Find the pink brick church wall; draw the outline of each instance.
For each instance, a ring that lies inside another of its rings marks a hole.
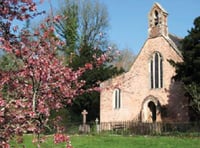
[[[175,83],[172,79],[175,73],[175,68],[167,61],[171,59],[175,61],[182,61],[181,57],[177,53],[167,41],[164,37],[160,37],[152,38],[147,40],[129,72],[104,82],[101,85],[100,113],[100,122],[110,122],[123,121],[138,120],[141,112],[142,104],[144,99],[149,96],[153,96],[158,99],[161,105],[167,107],[167,113],[166,117],[161,119],[163,121],[167,120],[174,121],[183,121],[188,120],[187,109],[187,98],[184,97],[184,93],[180,84]],[[154,52],[158,52],[162,55],[163,59],[163,88],[155,89],[150,89],[149,62],[150,58]],[[113,92],[115,88],[119,88],[121,91],[121,109],[113,109]]]

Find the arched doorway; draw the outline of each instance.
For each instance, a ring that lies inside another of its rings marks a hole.
[[[149,119],[153,121],[151,122],[155,122],[156,120],[156,104],[155,106],[154,102],[150,101],[148,104],[148,105],[150,112],[150,118],[152,119]]]
[[[160,110],[160,104],[157,98],[153,97],[154,96],[150,96],[145,99],[144,100],[142,104],[141,115],[141,121],[143,122],[147,122],[151,123],[153,122],[157,122],[161,121]]]

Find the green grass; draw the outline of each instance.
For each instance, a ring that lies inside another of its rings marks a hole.
[[[13,147],[14,148],[23,148],[24,145],[25,147],[26,148],[37,148],[36,144],[35,144],[32,142],[34,138],[34,136],[32,135],[24,135],[23,139],[23,143],[21,144],[17,144],[16,140],[15,139],[11,141],[11,148]],[[54,144],[53,141],[53,137],[51,134],[50,136],[46,135],[45,138],[44,142],[42,143],[41,144],[41,148],[66,148],[65,144],[64,143],[58,144]]]
[[[138,136],[125,137],[123,136],[115,136],[111,135],[113,136],[75,136],[71,137],[74,148],[190,148],[199,148],[200,146],[200,139],[198,138],[193,138],[195,139],[189,138],[166,137]]]
[[[160,136],[125,136],[105,135],[99,135],[95,136],[89,135],[90,136],[84,135],[73,135],[75,136],[71,136],[71,141],[74,148],[200,148],[200,138],[198,137],[194,138],[188,137],[180,137]],[[48,136],[46,140],[41,146],[43,148],[65,148],[65,144],[61,144],[57,145],[52,142],[52,136]],[[32,144],[32,135],[26,135],[24,138],[24,145],[28,148],[35,148],[36,146]],[[17,148],[21,148],[23,146],[19,144]],[[13,141],[11,145],[16,146],[16,145]]]

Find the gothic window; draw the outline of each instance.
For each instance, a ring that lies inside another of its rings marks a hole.
[[[158,63],[159,65],[158,58],[158,54],[155,54],[154,60],[155,62],[154,63],[155,69],[154,67],[155,71],[154,69],[155,77],[155,88],[158,88],[159,86],[158,82],[159,84],[159,72]]]
[[[157,26],[159,22],[159,15],[157,10],[155,10],[154,15],[154,25]]]
[[[116,89],[114,90],[113,99],[113,105],[114,109],[119,109],[121,106],[121,94],[119,93],[121,93],[120,89]]]
[[[150,60],[150,81],[151,85],[150,86],[152,89],[157,88],[162,88],[163,86],[163,65],[162,61],[163,63],[162,57],[160,53],[156,52],[157,53],[154,53]]]

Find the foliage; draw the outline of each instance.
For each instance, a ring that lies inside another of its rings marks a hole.
[[[121,72],[112,66],[107,65],[113,58],[117,54],[113,55],[109,54],[112,49],[105,48],[106,46],[107,39],[105,35],[105,32],[108,26],[108,16],[107,11],[105,6],[97,1],[79,1],[66,0],[66,4],[63,8],[60,13],[65,19],[55,24],[58,34],[66,41],[67,47],[63,50],[65,50],[67,60],[67,64],[74,69],[88,64],[86,63],[92,63],[91,69],[85,72],[81,77],[81,79],[87,81],[84,87],[84,91],[85,90],[92,87],[98,87],[100,81],[103,81]],[[74,100],[72,105],[70,108],[70,113],[75,114],[76,118],[71,119],[80,121],[80,114],[83,109],[85,109],[89,112],[87,120],[95,120],[95,118],[99,117],[99,110],[100,102],[99,104],[100,93],[96,91],[92,91],[83,94],[79,96]],[[105,59],[106,55],[109,59],[108,60],[104,60],[103,64],[101,58]],[[70,48],[70,50],[67,49]]]
[[[3,55],[2,56],[0,59],[0,69],[3,71],[15,71],[19,69],[22,65],[23,64],[21,60],[17,59],[15,55],[13,54],[8,53]]]
[[[182,44],[183,62],[179,63],[172,63],[175,65],[177,74],[175,77],[176,80],[180,80],[184,83],[186,90],[187,94],[190,98],[191,107],[200,115],[200,102],[199,98],[200,88],[200,44],[200,17],[197,17],[194,21],[194,27],[188,32],[189,34],[183,39]]]
[[[12,26],[12,21],[17,20],[23,21],[40,14],[45,13],[43,12],[37,12],[36,5],[36,3],[31,0],[1,0],[0,3],[0,37],[4,37],[7,40],[15,40],[15,36],[14,36],[13,32],[17,31],[18,27],[19,26]]]
[[[187,92],[189,92],[189,94],[192,99],[190,103],[190,104],[194,110],[198,113],[200,113],[200,85],[196,83],[192,83],[190,84],[185,86],[186,93]]]
[[[87,0],[88,1],[75,0],[77,1],[71,0],[65,0],[65,2],[66,2],[64,6],[59,13],[61,15],[65,18],[61,21],[55,24],[56,25],[56,29],[59,35],[65,40],[67,44],[67,48],[66,49],[71,46],[70,50],[72,54],[76,53],[76,50],[80,49],[82,45],[86,45],[95,47],[97,46],[106,47],[106,42],[105,33],[109,23],[108,22],[108,13],[106,7],[102,4],[97,1]],[[68,50],[65,51],[69,54]],[[104,38],[101,37],[104,36]]]
[[[17,135],[21,136],[26,132],[32,132],[38,135],[37,136],[38,148],[40,144],[40,135],[47,125],[51,110],[57,110],[67,106],[78,95],[84,93],[83,85],[85,85],[85,81],[80,79],[81,76],[86,70],[91,69],[91,64],[87,63],[82,67],[80,67],[75,70],[67,66],[58,58],[57,53],[58,49],[63,48],[64,43],[55,36],[55,31],[51,21],[56,22],[62,17],[56,15],[53,19],[47,19],[45,23],[41,24],[38,29],[37,29],[32,32],[26,29],[20,30],[19,34],[13,34],[11,24],[15,19],[26,20],[33,16],[41,13],[37,13],[36,4],[31,0],[5,0],[0,2],[0,8],[0,49],[5,50],[3,51],[15,57],[13,58],[22,63],[15,69],[0,69],[0,126],[0,145],[8,146],[8,143],[11,138]],[[61,141],[65,141],[70,148],[67,137],[56,133],[55,138],[57,142]],[[57,132],[62,132],[62,128],[57,127]],[[103,62],[106,59],[100,57],[99,61]],[[14,28],[15,32],[18,28]],[[6,95],[2,95],[3,91]]]
[[[66,53],[67,59],[69,60],[71,55],[75,54],[75,50],[77,49],[78,44],[77,42],[79,38],[78,33],[78,26],[79,28],[78,21],[79,23],[78,16],[78,6],[75,1],[67,0],[65,0],[65,6],[62,10],[61,14],[63,15],[64,19],[56,23],[55,24],[57,33],[65,40],[66,44],[65,55]]]
[[[23,20],[27,19],[36,14],[36,9],[35,5],[36,4],[31,1],[21,1],[23,0],[18,1],[4,0],[5,1],[0,1],[0,47],[2,50],[4,47],[8,47],[4,49],[10,49],[11,51],[11,45],[17,42],[16,36],[12,33],[12,30],[15,31],[17,30],[17,26],[11,26],[12,22],[13,21],[17,19],[18,20]],[[6,146],[8,141],[13,134],[18,132],[19,134],[19,129],[15,128],[14,125],[10,124],[10,126],[8,122],[12,122],[13,117],[17,118],[19,118],[15,116],[10,114],[7,108],[11,107],[10,108],[11,113],[13,111],[14,113],[15,108],[14,104],[10,103],[7,104],[8,99],[3,99],[1,94],[0,97],[0,144],[4,146]],[[6,76],[6,72],[2,73],[3,72],[0,73],[1,77],[1,81],[0,79],[1,85],[1,89],[2,89],[7,80],[4,76],[5,74]],[[11,67],[9,65],[9,67],[7,70]],[[20,125],[20,120],[19,122],[18,122]]]
[[[113,65],[108,66],[107,63],[102,63],[99,59],[103,58],[105,55],[105,53],[101,50],[97,48],[93,51],[92,47],[85,45],[80,50],[79,55],[74,56],[74,57],[72,61],[69,65],[74,68],[76,69],[76,68],[84,65],[87,63],[93,63],[92,67],[94,67],[92,69],[85,72],[81,77],[81,79],[85,80],[86,83],[84,87],[85,90],[92,87],[98,87],[100,82],[101,82],[121,73],[122,71],[116,70],[118,69],[112,66]],[[74,100],[72,105],[70,108],[73,113],[80,117],[80,114],[84,108],[85,109],[89,112],[88,113],[87,117],[88,121],[94,120],[93,121],[97,118],[99,118],[100,108],[100,92],[98,91],[92,91],[83,94],[79,96]],[[108,52],[111,49],[108,49],[106,55],[108,55]],[[94,55],[96,60],[98,61],[94,61]],[[112,59],[114,57],[108,56]]]

